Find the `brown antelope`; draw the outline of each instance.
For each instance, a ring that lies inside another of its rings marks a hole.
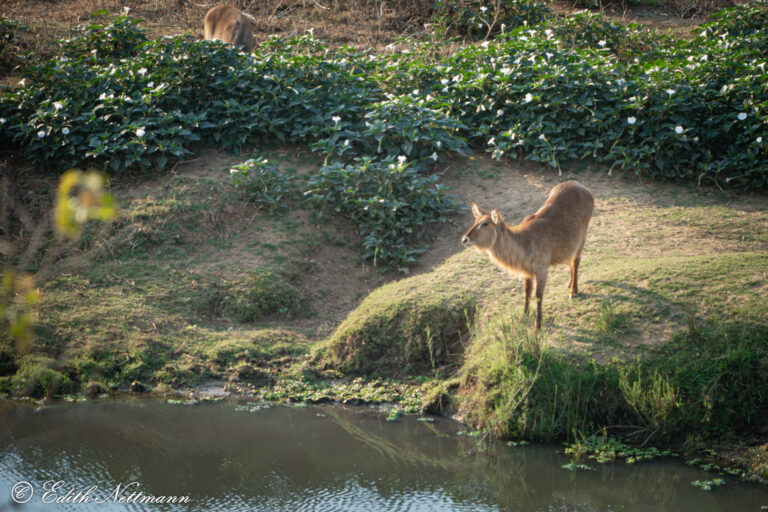
[[[219,40],[237,46],[243,47],[246,52],[252,51],[255,45],[252,36],[252,18],[231,5],[222,5],[211,8],[206,14],[204,20],[204,38],[207,40]]]
[[[594,204],[593,194],[584,186],[574,181],[559,184],[553,188],[543,206],[535,213],[526,217],[519,226],[508,226],[498,211],[485,212],[472,201],[471,205],[475,222],[462,238],[462,244],[467,247],[472,246],[487,253],[492,260],[512,274],[522,274],[525,280],[525,302],[524,313],[528,313],[530,296],[535,278],[536,286],[537,312],[535,327],[540,329],[542,318],[542,303],[549,266],[556,264],[570,264],[571,272],[569,286],[571,299],[578,294],[578,270],[581,252],[584,245],[588,226],[593,212]]]

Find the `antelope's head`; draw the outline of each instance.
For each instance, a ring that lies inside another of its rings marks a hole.
[[[492,248],[499,234],[499,230],[503,227],[504,224],[502,216],[498,210],[492,210],[490,213],[482,209],[475,203],[471,201],[471,207],[474,218],[474,223],[462,238],[462,244],[466,247],[473,246],[480,250],[487,250]]]

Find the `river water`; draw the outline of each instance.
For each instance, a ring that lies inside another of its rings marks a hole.
[[[0,510],[57,511],[189,510],[194,511],[491,511],[542,512],[641,511],[656,512],[759,511],[768,504],[768,489],[725,476],[726,484],[707,493],[690,484],[696,480],[709,480],[718,477],[670,458],[635,464],[589,464],[594,470],[564,470],[569,460],[558,447],[532,445],[513,447],[461,434],[462,426],[448,419],[435,418],[433,422],[418,421],[417,417],[403,417],[388,423],[385,410],[336,406],[300,407],[243,405],[232,401],[183,406],[154,400],[128,399],[57,405],[40,409],[0,402]],[[11,500],[13,491],[18,501],[27,501],[22,506]]]

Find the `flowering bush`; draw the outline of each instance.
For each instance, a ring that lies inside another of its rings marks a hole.
[[[419,91],[415,90],[411,95],[393,96],[382,102],[375,103],[367,107],[364,118],[345,121],[339,116],[333,116],[328,128],[324,130],[329,135],[313,144],[313,149],[340,156],[347,154],[356,155],[374,155],[394,157],[402,154],[412,160],[434,162],[438,161],[440,155],[455,154],[467,154],[469,149],[465,140],[457,134],[467,128],[455,119],[446,115],[437,108],[431,108],[424,105],[425,100],[419,97]]]
[[[16,141],[27,158],[52,171],[97,165],[115,173],[129,168],[162,169],[203,142],[237,150],[262,138],[308,143],[335,162],[320,170],[310,195],[319,206],[336,207],[359,225],[369,257],[403,264],[416,254],[410,235],[422,218],[397,202],[413,193],[428,219],[437,219],[451,209],[442,194],[435,195],[423,174],[433,162],[474,149],[486,150],[496,158],[527,158],[563,171],[578,159],[589,158],[642,175],[746,189],[768,189],[768,13],[764,2],[727,9],[696,30],[697,37],[689,42],[661,36],[649,30],[612,24],[599,16],[583,14],[507,30],[493,40],[455,50],[438,42],[419,44],[402,53],[377,55],[344,47],[332,50],[310,35],[287,40],[274,37],[247,56],[222,43],[173,37],[147,42],[133,19],[119,15],[107,29],[90,28],[62,45],[63,57],[29,67],[20,87],[5,88],[0,96],[0,136]],[[408,165],[397,172],[389,172],[398,155],[407,158]],[[416,192],[403,187],[412,179]],[[355,183],[350,196],[342,187]]]
[[[436,34],[443,37],[459,36],[474,39],[484,39],[509,29],[525,25],[532,25],[541,21],[550,11],[543,2],[532,0],[436,0],[435,5],[434,22]]]
[[[94,23],[87,25],[80,25],[74,31],[73,36],[69,39],[59,42],[61,53],[65,56],[72,59],[83,58],[88,58],[95,62],[101,62],[107,59],[118,59],[127,58],[135,55],[139,45],[147,40],[145,34],[138,26],[139,19],[130,17],[126,14],[114,16],[111,23],[106,26]],[[109,14],[109,11],[97,11],[92,17]]]
[[[308,183],[309,190],[305,193],[310,203],[321,209],[335,211],[352,220],[357,226],[362,237],[365,256],[385,265],[405,269],[405,265],[415,260],[415,256],[425,250],[424,246],[414,244],[419,234],[427,224],[444,221],[457,207],[454,197],[447,194],[446,189],[438,183],[436,175],[426,176],[408,163],[406,157],[389,156],[379,161],[366,157],[348,165],[338,162],[324,166]]]
[[[285,198],[294,189],[289,175],[280,172],[275,164],[263,157],[250,159],[232,168],[230,172],[234,186],[247,200],[256,204],[258,208],[273,211],[285,206]]]

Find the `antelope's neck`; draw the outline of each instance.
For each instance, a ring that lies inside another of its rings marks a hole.
[[[511,270],[527,271],[529,266],[526,261],[525,252],[523,247],[521,234],[516,232],[506,224],[497,237],[492,249],[492,257],[501,265]]]

